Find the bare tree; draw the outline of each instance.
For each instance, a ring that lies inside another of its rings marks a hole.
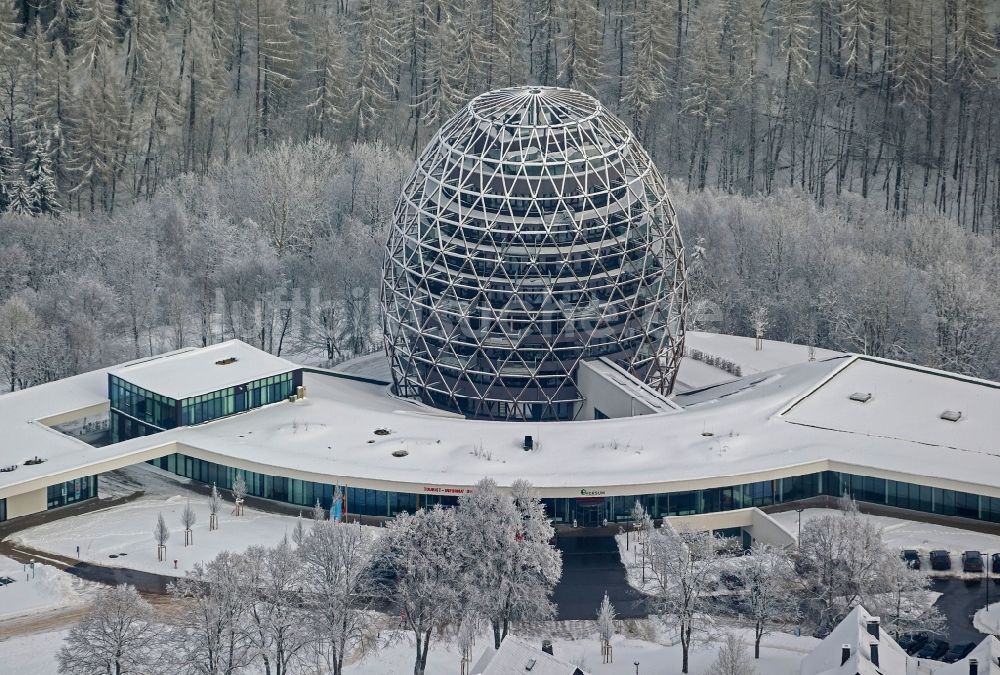
[[[754,543],[748,555],[741,559],[737,574],[742,584],[740,603],[741,610],[754,624],[754,658],[760,659],[760,645],[762,637],[768,633],[774,624],[793,620],[798,615],[798,595],[793,584],[795,578],[793,562],[784,552],[768,544],[759,541]]]
[[[164,656],[174,672],[190,673],[194,675],[228,675],[250,665],[256,656],[251,649],[248,612],[252,595],[246,587],[243,557],[224,551],[207,564],[197,563],[185,578],[178,580],[169,590],[177,600],[178,613],[171,622],[171,640]]]
[[[213,483],[211,492],[209,498],[209,509],[210,513],[209,530],[212,531],[219,529],[218,518],[218,514],[222,504],[222,498],[215,484]]]
[[[373,573],[377,552],[370,530],[364,527],[338,524],[328,520],[315,522],[297,552],[303,563],[304,585],[308,592],[306,604],[316,620],[322,652],[327,666],[334,675],[342,675],[345,656],[369,649],[375,642],[376,622],[372,621],[371,610],[383,591]]]
[[[157,543],[157,553],[159,561],[164,561],[166,556],[166,543],[169,539],[170,533],[162,513],[159,513],[153,532],[154,539]]]
[[[184,547],[193,544],[193,535],[192,528],[197,521],[197,517],[189,499],[181,513],[181,521],[185,529],[185,540]]]
[[[70,675],[91,675],[95,673],[106,673],[110,675],[137,675],[148,672],[153,663],[160,629],[155,622],[152,608],[132,586],[123,585],[99,591],[90,602],[80,622],[71,629],[57,655],[61,672]]]
[[[651,600],[651,610],[676,628],[682,649],[682,672],[688,673],[690,648],[710,637],[712,624],[704,614],[705,597],[716,581],[724,553],[732,548],[732,543],[705,531],[678,531],[666,520],[662,527],[650,530],[647,540],[650,564],[655,586]]]

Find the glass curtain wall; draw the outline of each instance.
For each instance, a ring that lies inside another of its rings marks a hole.
[[[558,522],[597,525],[606,519],[610,522],[625,522],[631,519],[631,509],[637,499],[653,518],[717,512],[752,507],[764,507],[819,496],[839,497],[846,493],[860,501],[931,513],[1000,523],[1000,499],[986,496],[864,476],[835,472],[823,472],[799,476],[702,490],[623,496],[543,499],[549,517]],[[179,454],[174,454],[149,462],[163,469],[206,484],[215,484],[221,489],[230,490],[237,470],[243,474],[250,495],[309,507],[318,501],[329,510],[335,488],[333,485],[239,470]],[[401,511],[412,512],[416,509],[436,504],[457,506],[457,496],[407,493],[341,486],[347,502],[346,513],[375,516],[392,516]]]
[[[111,403],[111,426],[112,442],[117,442],[184,425],[198,424],[287,399],[302,381],[301,370],[296,370],[198,396],[186,398],[179,401],[145,390],[112,375],[109,381],[109,396]]]
[[[87,476],[47,487],[47,508],[50,509],[71,504],[97,496],[97,476]]]

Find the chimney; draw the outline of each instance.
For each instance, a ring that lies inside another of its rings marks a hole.
[[[880,617],[871,617],[868,621],[867,626],[867,630],[870,635],[876,639],[880,639]]]
[[[553,648],[551,640],[546,639],[542,641],[542,651],[550,655],[553,655]]]
[[[977,659],[973,658],[969,660],[969,675],[978,675],[978,663]]]
[[[842,644],[842,648],[841,665],[845,665],[850,658],[851,654],[851,645],[844,643],[846,644]]]
[[[878,648],[879,646],[877,642],[872,642],[870,645],[870,660],[872,664],[877,667],[879,666],[879,653]]]

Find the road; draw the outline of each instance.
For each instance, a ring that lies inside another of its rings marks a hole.
[[[972,618],[975,613],[986,605],[986,582],[982,580],[969,581],[960,579],[949,578],[947,579],[935,579],[932,583],[932,590],[943,594],[934,604],[947,619],[949,630],[948,640],[953,643],[978,642],[985,636],[973,627]],[[991,603],[1000,601],[1000,584],[993,578],[989,588]]]
[[[620,618],[638,618],[646,616],[641,595],[629,586],[614,537],[609,535],[594,535],[560,534],[557,538],[557,546],[563,554],[563,575],[553,594],[553,599],[558,605],[557,619],[562,620],[594,619],[606,590]]]

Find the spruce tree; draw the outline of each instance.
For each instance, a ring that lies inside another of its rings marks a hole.
[[[8,211],[13,199],[15,191],[15,185],[19,178],[17,174],[14,157],[12,150],[6,146],[2,138],[0,138],[0,214]]]
[[[47,214],[57,215],[61,208],[58,199],[56,183],[53,171],[51,134],[46,127],[40,131],[32,134],[26,147],[27,153],[27,158],[24,169],[24,178],[23,182],[28,207],[31,213],[35,215]]]

